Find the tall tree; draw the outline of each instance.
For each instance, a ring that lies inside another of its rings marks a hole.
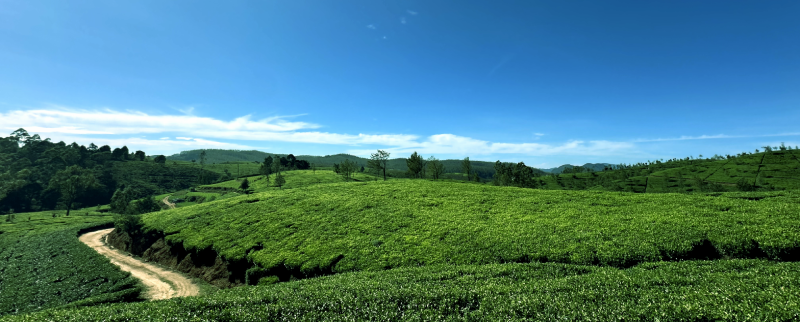
[[[444,164],[437,159],[433,156],[430,156],[427,161],[428,169],[432,178],[435,180],[438,180],[444,172]]]
[[[250,188],[250,186],[249,182],[247,178],[244,178],[239,187],[240,190],[245,194],[249,194],[253,191]]]
[[[351,178],[356,169],[356,164],[348,159],[346,159],[339,167],[339,174],[343,177],[345,181],[349,181]]]
[[[137,150],[134,155],[134,160],[139,161],[144,161],[146,156],[144,151],[138,150]]]
[[[465,175],[467,179],[465,180],[470,181],[471,181],[472,171],[471,163],[469,159],[469,157],[465,157],[463,161],[462,162],[462,171]]]
[[[49,184],[50,188],[58,189],[67,207],[67,217],[72,208],[74,201],[85,193],[86,190],[99,186],[99,183],[91,171],[80,167],[76,165],[74,165],[57,172],[51,179]]]
[[[259,173],[263,175],[268,180],[269,180],[269,176],[271,173],[273,160],[271,156],[268,156],[261,165],[259,171]]]
[[[154,160],[155,163],[164,164],[166,161],[166,157],[163,155],[159,155],[155,157]]]
[[[286,158],[287,162],[287,167],[290,168],[296,168],[297,164],[297,160],[295,156],[293,154],[289,154]]]
[[[276,172],[275,178],[274,181],[274,185],[279,187],[279,189],[282,189],[282,187],[285,183],[286,182],[284,178],[281,173],[282,172]]]
[[[370,167],[383,172],[384,181],[386,181],[386,169],[390,153],[383,150],[377,150],[377,153],[372,153],[368,165]]]
[[[408,176],[412,178],[421,178],[421,175],[424,169],[424,161],[421,155],[420,155],[415,151],[406,161],[408,169]]]
[[[199,156],[199,163],[201,167],[201,170],[205,166],[207,158],[206,150],[202,150]]]

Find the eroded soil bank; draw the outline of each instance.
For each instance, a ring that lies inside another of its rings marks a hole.
[[[172,245],[165,241],[163,234],[144,234],[132,236],[127,232],[116,229],[108,235],[107,243],[120,250],[139,256],[145,261],[157,263],[188,275],[205,280],[211,284],[221,288],[228,288],[245,284],[245,272],[249,265],[245,262],[232,262],[224,260],[214,251],[210,249],[198,251],[187,251],[181,243]]]
[[[136,259],[121,251],[111,248],[103,242],[103,238],[112,232],[113,228],[108,228],[86,233],[80,236],[79,240],[110,260],[113,264],[118,266],[124,271],[130,272],[132,276],[142,281],[147,289],[146,298],[153,300],[167,299],[175,297],[195,296],[199,294],[199,288],[190,280],[179,274]]]

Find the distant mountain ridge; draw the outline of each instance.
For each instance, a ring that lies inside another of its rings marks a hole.
[[[248,151],[216,149],[206,149],[206,163],[241,162],[261,162],[266,158],[270,156],[274,157],[284,157],[289,154],[276,154],[253,150]],[[305,160],[320,167],[331,167],[335,164],[339,164],[348,159],[356,163],[359,167],[367,165],[368,159],[343,153],[339,154],[322,156],[300,155],[294,155],[299,160]],[[471,161],[473,170],[482,178],[491,178],[494,174],[494,162],[482,161]],[[183,161],[199,160],[201,149],[184,151],[168,156],[166,160]],[[387,166],[387,170],[391,170],[397,172],[404,172],[408,170],[405,158],[393,158],[388,161]],[[461,160],[439,160],[445,165],[445,173],[461,173]],[[544,172],[534,168],[534,173],[544,174]]]
[[[590,169],[594,171],[601,171],[607,166],[613,166],[613,164],[605,163],[587,163],[581,166]],[[539,169],[545,172],[555,174],[559,174],[563,172],[567,168],[576,167],[573,165],[565,164],[558,167],[546,169]]]

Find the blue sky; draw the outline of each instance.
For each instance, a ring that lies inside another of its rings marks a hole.
[[[345,152],[365,156],[377,149],[388,149],[394,157],[406,157],[414,151],[444,159],[469,157],[474,160],[522,161],[537,168],[591,162],[628,163],[664,158],[735,153],[781,143],[800,146],[800,2],[792,1],[200,1],[76,1],[0,0],[0,133],[6,135],[20,126],[56,141],[121,145],[159,155],[199,148],[255,149],[269,152],[322,155]]]

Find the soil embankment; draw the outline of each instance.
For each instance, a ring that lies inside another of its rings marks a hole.
[[[132,276],[140,279],[147,288],[146,297],[152,300],[168,299],[174,297],[194,296],[199,294],[199,288],[188,279],[174,272],[172,272],[134,258],[129,255],[117,250],[111,248],[103,242],[103,238],[110,234],[115,229],[111,228],[87,233],[79,237],[80,241],[96,250],[99,253],[110,259],[112,263],[118,266],[125,271],[131,272]]]
[[[223,259],[214,251],[210,249],[197,251],[186,251],[181,243],[172,245],[166,242],[162,234],[139,234],[132,236],[125,231],[114,230],[108,236],[108,244],[121,250],[141,257],[142,260],[155,263],[172,268],[179,272],[204,280],[220,288],[227,288],[245,284],[245,272],[248,267],[247,262],[230,262]]]

